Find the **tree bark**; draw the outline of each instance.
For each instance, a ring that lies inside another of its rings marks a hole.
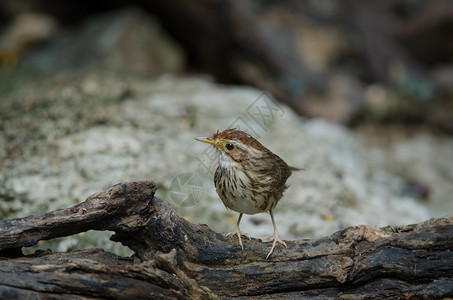
[[[287,241],[288,248],[278,247],[268,260],[265,259],[270,245],[257,239],[245,240],[243,251],[235,239],[213,231],[206,226],[191,223],[178,216],[165,199],[153,196],[157,186],[151,181],[122,183],[91,196],[85,201],[71,208],[58,210],[46,214],[0,222],[0,298],[69,298],[80,299],[103,298],[135,298],[214,299],[218,297],[302,298],[309,297],[356,298],[434,298],[453,297],[453,217],[431,219],[422,223],[395,228],[389,227],[354,226],[316,240]],[[38,252],[30,256],[22,256],[20,248],[35,245],[40,241],[74,234],[88,230],[110,230],[116,232],[111,238],[131,248],[136,254],[131,258],[122,258],[99,249],[93,249],[63,253]]]

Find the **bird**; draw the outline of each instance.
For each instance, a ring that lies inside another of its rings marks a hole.
[[[229,232],[226,236],[237,236],[242,249],[244,249],[241,236],[251,239],[249,235],[240,230],[240,224],[243,214],[253,215],[258,213],[269,212],[274,230],[273,237],[266,239],[273,243],[266,259],[272,254],[277,244],[287,247],[286,243],[280,239],[273,213],[274,209],[288,187],[287,180],[296,168],[288,166],[285,161],[265,147],[248,133],[232,128],[221,132],[217,131],[212,137],[195,137],[196,140],[213,146],[217,149],[218,163],[214,177],[214,182],[217,193],[225,206],[229,209],[240,213],[233,232]]]

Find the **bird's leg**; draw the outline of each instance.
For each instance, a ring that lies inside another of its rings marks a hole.
[[[241,231],[240,230],[239,225],[243,214],[241,213],[240,212],[237,223],[233,232],[231,232],[226,235],[227,237],[231,235],[237,235],[237,236],[239,240],[239,244],[242,248],[242,250],[244,249],[243,244],[241,238],[241,236],[244,236],[250,239],[251,239],[249,235]]]
[[[274,218],[272,209],[270,209],[270,214],[274,230],[274,233],[272,238],[268,238],[266,239],[270,242],[273,242],[272,245],[271,249],[266,258],[267,260],[271,254],[272,254],[275,247],[277,243],[278,243],[286,247],[287,249],[287,247],[286,243],[279,238],[279,236]]]

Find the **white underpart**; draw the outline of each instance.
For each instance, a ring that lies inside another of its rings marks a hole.
[[[221,178],[222,181],[226,181],[226,186],[234,193],[226,193],[226,198],[222,200],[226,207],[240,213],[251,214],[256,214],[262,212],[259,208],[262,204],[261,202],[254,202],[249,200],[254,197],[252,191],[246,188],[244,190],[239,183],[241,180],[247,187],[249,184],[249,180],[247,176],[238,168],[238,163],[231,159],[229,155],[228,155],[222,151],[218,151],[219,153],[219,164],[221,168],[230,169],[234,169],[238,180],[237,187],[235,190],[230,185],[229,181],[224,177]],[[219,196],[222,198],[221,193],[218,191]]]

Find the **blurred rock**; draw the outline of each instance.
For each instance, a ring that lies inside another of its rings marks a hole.
[[[394,114],[398,107],[398,100],[396,96],[391,94],[389,90],[383,86],[378,84],[372,84],[367,87],[364,92],[364,96],[365,104],[368,108],[370,115],[376,119],[380,118],[384,118],[389,115]]]
[[[5,28],[0,36],[0,67],[8,67],[15,66],[20,61],[23,56],[54,35],[57,25],[55,21],[52,17],[46,15],[35,13],[23,13],[16,16],[9,25]]]
[[[430,197],[430,190],[429,186],[419,182],[408,182],[404,187],[403,185],[402,193],[406,195],[414,197],[425,200]]]
[[[355,78],[339,73],[333,73],[328,78],[326,93],[325,95],[311,95],[305,98],[301,105],[302,105],[308,116],[315,117],[319,117],[335,123],[343,124],[347,124],[352,120],[362,113],[365,108],[363,98],[363,88],[361,83]]]
[[[326,83],[323,93],[312,93],[305,95],[299,99],[298,109],[306,116],[323,118],[336,123],[349,124],[366,110],[363,94],[364,84],[350,73],[337,67],[338,62],[347,52],[348,46],[344,38],[340,28],[322,22],[308,14],[303,13],[308,7],[298,7],[301,3],[294,3],[297,9],[290,9],[282,5],[277,5],[267,10],[263,17],[271,25],[289,33],[296,49],[298,58],[310,69],[321,75]],[[305,3],[310,9],[325,13],[332,14],[336,3],[324,1],[323,4]]]
[[[344,54],[346,47],[340,32],[337,28],[313,22],[307,15],[302,14],[277,7],[269,9],[263,17],[269,24],[278,28],[284,32],[288,32],[288,28],[291,28],[290,34],[300,60],[313,71],[325,73],[331,71],[332,66],[339,57]]]
[[[31,55],[25,60],[24,65],[46,71],[85,67],[100,68],[117,71],[134,72],[155,75],[164,73],[181,71],[185,63],[184,55],[176,43],[163,32],[157,20],[139,9],[131,8],[93,16],[86,20],[83,25],[72,31],[60,32],[59,36],[53,40],[39,51]]]
[[[451,88],[453,83],[453,65],[444,65],[444,66],[437,68],[433,70],[433,77],[436,81],[436,83],[442,86],[447,89],[447,88]]]
[[[422,200],[428,205],[433,216],[444,216],[453,214],[453,202],[451,198],[453,191],[453,166],[453,139],[449,137],[432,135],[425,129],[421,128],[413,132],[407,133],[408,129],[395,127],[377,129],[372,127],[357,130],[357,136],[370,150],[368,154],[373,165],[382,167],[403,180],[400,184],[401,193]]]

